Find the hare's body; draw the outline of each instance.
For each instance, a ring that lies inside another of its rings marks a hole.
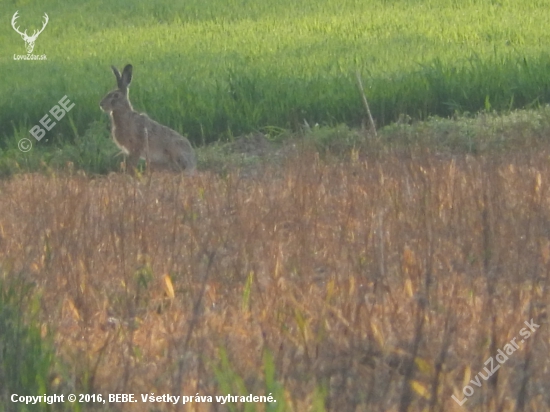
[[[195,153],[189,141],[173,130],[156,122],[148,117],[133,110],[128,97],[128,89],[132,76],[132,65],[126,65],[121,76],[116,67],[111,67],[117,79],[118,89],[107,94],[99,104],[102,109],[110,114],[111,119],[113,140],[128,157],[128,165],[133,172],[140,158],[145,159],[153,170],[167,170],[193,172],[196,166]]]

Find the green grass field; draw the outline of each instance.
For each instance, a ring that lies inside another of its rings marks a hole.
[[[547,23],[550,19],[550,1],[528,0],[520,3],[513,1],[403,1],[311,0],[301,1],[220,0],[156,1],[50,1],[11,1],[0,11],[0,70],[4,75],[0,87],[0,135],[5,143],[11,136],[26,133],[65,94],[77,105],[48,135],[49,141],[65,141],[85,132],[94,120],[108,121],[98,108],[99,99],[116,85],[109,67],[132,63],[135,67],[131,98],[135,108],[189,136],[196,145],[268,127],[295,128],[306,119],[310,124],[333,125],[344,123],[357,126],[365,116],[355,80],[355,72],[360,71],[378,127],[396,120],[401,113],[416,118],[490,109],[505,110],[550,102],[550,85]],[[20,10],[18,24],[29,31],[40,28],[43,12],[50,14],[49,24],[37,40],[33,54],[46,54],[46,61],[14,61],[13,54],[25,54],[24,43],[8,24],[16,10]]]

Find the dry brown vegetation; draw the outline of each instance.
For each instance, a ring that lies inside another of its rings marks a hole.
[[[286,410],[379,411],[480,411],[547,410],[550,404],[549,335],[546,320],[550,258],[549,151],[527,149],[517,153],[479,156],[434,154],[424,150],[368,158],[354,152],[345,160],[321,156],[308,149],[277,166],[267,165],[254,175],[242,177],[237,170],[224,175],[202,172],[191,178],[160,174],[134,179],[117,173],[107,177],[20,175],[0,183],[0,259],[7,274],[34,282],[41,295],[43,324],[54,333],[56,354],[65,367],[54,380],[58,393],[83,390],[89,393],[111,393],[211,395],[231,393],[276,394],[276,384],[265,381],[272,365],[280,388],[277,407],[287,403]],[[480,379],[481,388],[469,383],[485,367],[484,362],[519,334],[531,318],[540,326],[489,380]],[[197,403],[180,408],[198,411],[227,410],[227,405]],[[166,410],[170,406],[139,403],[120,406],[127,410]],[[475,392],[461,408],[452,398],[453,394],[460,400],[468,383]]]

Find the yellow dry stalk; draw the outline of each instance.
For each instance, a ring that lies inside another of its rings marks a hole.
[[[169,299],[173,299],[175,298],[175,294],[173,284],[169,275],[167,274],[163,276],[164,284],[164,290]]]
[[[416,380],[410,380],[409,383],[412,389],[419,395],[425,398],[426,399],[430,399],[430,392],[426,385]]]
[[[82,320],[78,310],[75,305],[72,299],[68,297],[65,301],[65,310],[69,312],[72,316],[74,320],[78,321]]]

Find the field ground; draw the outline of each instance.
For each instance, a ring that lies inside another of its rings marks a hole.
[[[434,119],[431,124],[393,125],[382,143],[360,131],[331,131],[363,140],[343,147],[341,137],[316,146],[326,131],[313,127],[314,140],[303,139],[277,149],[262,160],[262,152],[270,142],[258,137],[232,145],[233,154],[214,147],[201,152],[200,172],[189,178],[166,174],[144,174],[135,180],[123,174],[91,175],[76,171],[16,174],[0,182],[0,235],[3,297],[0,320],[7,324],[24,309],[29,329],[7,338],[14,357],[28,362],[30,373],[44,371],[39,391],[56,392],[212,395],[274,395],[276,405],[195,403],[186,410],[444,411],[545,410],[550,405],[547,313],[550,258],[549,111],[535,112],[517,112],[505,117],[483,115],[460,122]],[[491,365],[485,361],[502,349],[508,356],[494,376],[485,381]],[[169,406],[140,402],[124,410],[169,410]],[[216,159],[241,159],[245,152],[247,161],[216,169]],[[14,377],[7,388],[25,388],[26,376]],[[462,408],[450,396],[462,401],[464,386],[468,399]],[[474,136],[476,147],[462,145]],[[50,338],[36,343],[37,335]]]

